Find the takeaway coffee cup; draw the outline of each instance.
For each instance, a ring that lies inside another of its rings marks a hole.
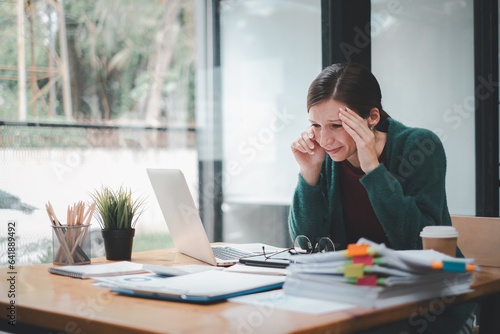
[[[452,226],[427,226],[419,233],[422,238],[423,245],[423,249],[431,249],[448,255],[454,257],[456,256],[456,252],[457,240],[459,235],[457,230]]]

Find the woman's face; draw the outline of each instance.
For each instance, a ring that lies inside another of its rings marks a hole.
[[[312,106],[309,110],[309,118],[314,134],[314,138],[319,145],[323,148],[333,161],[339,162],[347,159],[351,162],[357,161],[357,149],[356,144],[352,137],[346,132],[342,125],[342,122],[339,118],[339,108],[345,109],[346,105],[333,99],[330,99]]]

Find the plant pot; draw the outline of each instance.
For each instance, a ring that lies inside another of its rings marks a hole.
[[[106,257],[107,260],[113,260],[117,261],[126,260],[131,260],[132,249],[133,245],[133,238],[135,234],[135,229],[128,229],[124,230],[101,230],[104,242]]]

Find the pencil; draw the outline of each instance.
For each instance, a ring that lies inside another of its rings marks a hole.
[[[63,251],[71,264],[74,264],[69,247],[63,234],[64,232],[57,228],[58,226],[62,226],[62,225],[59,221],[56,216],[53,208],[50,202],[45,206],[52,224],[56,226],[55,231],[57,237],[60,243],[60,247],[55,257],[55,261],[59,261],[58,260],[61,256],[60,252]],[[60,261],[58,262],[62,262],[64,261]]]

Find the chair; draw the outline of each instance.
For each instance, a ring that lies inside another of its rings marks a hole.
[[[451,216],[452,225],[459,231],[458,246],[466,258],[474,258],[476,263],[481,266],[500,267],[500,253],[497,248],[500,242],[500,218],[461,216]],[[482,331],[486,332],[492,328],[492,324],[486,324],[480,321],[480,314],[484,312],[493,313],[499,312],[491,307],[490,301],[482,301],[476,310],[479,326],[475,326],[473,333],[475,334]],[[481,331],[478,330],[481,326]]]
[[[466,258],[475,258],[475,263],[484,266],[500,267],[500,252],[497,250],[500,243],[500,218],[460,216],[451,216],[452,225],[459,231],[458,246]]]

